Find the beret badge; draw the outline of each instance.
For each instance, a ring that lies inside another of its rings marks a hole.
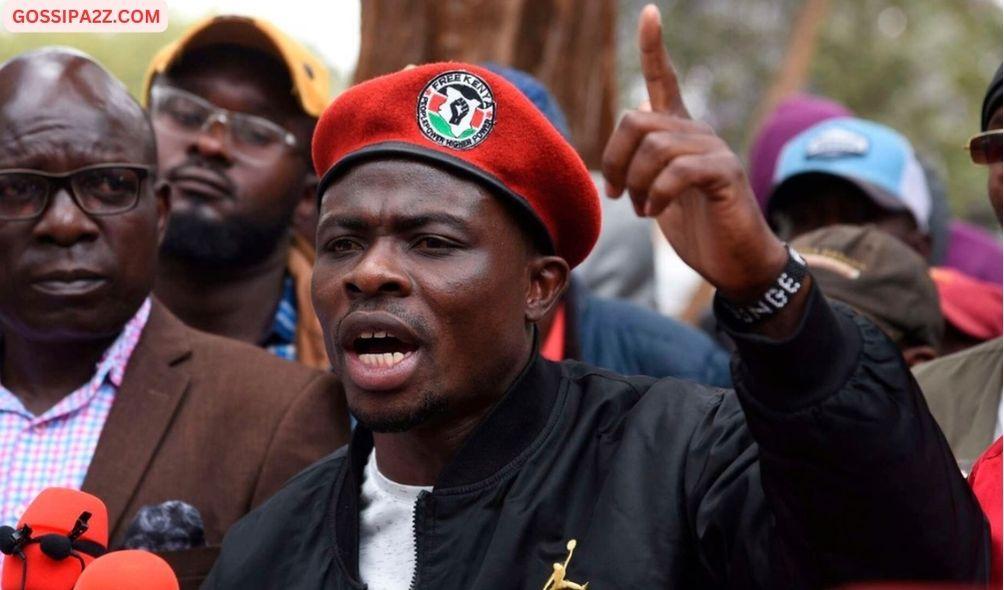
[[[417,107],[417,122],[424,136],[437,144],[456,150],[469,150],[483,142],[493,130],[496,110],[494,94],[484,79],[474,74],[461,70],[455,70],[441,73],[427,83],[419,97]]]

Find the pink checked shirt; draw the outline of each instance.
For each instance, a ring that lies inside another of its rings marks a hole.
[[[31,414],[14,394],[0,384],[0,525],[14,526],[31,500],[45,488],[55,486],[79,489],[83,483],[101,433],[130,359],[149,317],[151,303],[148,298],[102,357],[91,380],[70,394],[39,417]]]

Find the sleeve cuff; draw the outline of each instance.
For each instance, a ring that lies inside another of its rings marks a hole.
[[[861,354],[862,340],[860,333],[850,314],[835,312],[813,281],[804,314],[795,333],[785,340],[774,340],[754,332],[748,327],[734,320],[721,304],[720,298],[716,293],[714,307],[719,322],[736,344],[736,355],[733,360],[733,371],[736,388],[766,406],[776,410],[795,410],[815,404],[839,390],[856,368]]]

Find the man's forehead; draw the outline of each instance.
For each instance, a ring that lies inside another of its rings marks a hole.
[[[268,93],[263,84],[258,82],[251,76],[236,78],[228,76],[224,73],[208,72],[162,80],[157,83],[170,86],[186,91],[220,107],[239,112],[276,115],[277,105],[284,104],[292,99],[280,98]]]
[[[467,227],[491,214],[483,210],[486,205],[477,198],[473,199],[453,193],[425,193],[420,191],[390,192],[371,187],[374,191],[347,191],[340,194],[335,193],[323,200],[320,212],[320,223],[336,223],[371,227],[381,225],[404,227],[437,223],[462,227]]]
[[[128,162],[145,163],[147,147],[143,138],[118,126],[109,124],[97,114],[90,116],[78,110],[79,118],[67,117],[56,111],[34,113],[5,126],[0,135],[0,165],[7,167],[19,167],[43,169],[54,168],[73,168],[101,162]]]
[[[401,158],[377,159],[362,162],[353,166],[333,181],[327,192],[334,188],[339,192],[363,190],[374,190],[390,188],[406,188],[443,193],[466,193],[484,195],[489,195],[489,191],[475,181],[427,162]]]
[[[121,161],[143,161],[152,154],[152,132],[142,110],[121,83],[88,58],[80,54],[56,49],[27,54],[4,65],[0,72],[0,134],[0,160],[28,161],[43,157],[71,156],[75,160],[107,161],[108,156]]]
[[[478,184],[424,163],[404,160],[376,160],[358,165],[333,182],[325,191],[321,203],[322,216],[326,211],[340,211],[414,213],[421,211],[425,214],[440,212],[452,213],[461,218],[487,214],[486,208],[491,208],[496,199],[491,193]]]
[[[206,47],[195,51],[173,67],[169,73],[160,77],[158,82],[175,86],[214,102],[225,102],[217,106],[244,112],[267,113],[275,116],[278,109],[286,116],[302,112],[298,102],[290,91],[292,83],[285,65],[274,56],[244,47],[224,44]]]

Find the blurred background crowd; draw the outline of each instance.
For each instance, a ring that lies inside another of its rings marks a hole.
[[[711,124],[746,160],[755,187],[764,203],[776,152],[799,123],[786,123],[784,119],[814,121],[827,115],[848,114],[882,123],[903,134],[912,144],[925,171],[930,198],[930,264],[955,267],[976,278],[1000,281],[999,227],[984,202],[982,171],[972,165],[958,138],[979,116],[978,97],[995,67],[1001,34],[999,0],[867,0],[851,2],[844,0],[672,0],[664,3],[666,41],[671,43],[687,103],[694,116]],[[325,9],[331,18],[315,19],[310,11],[274,1],[170,1],[169,30],[158,34],[0,34],[0,60],[46,45],[69,45],[94,56],[139,96],[150,59],[156,51],[208,13],[243,13],[265,18],[303,43],[330,67],[332,96],[353,83],[415,63],[449,59],[506,64],[534,75],[550,90],[564,114],[570,138],[591,168],[598,168],[601,150],[620,112],[639,105],[645,94],[634,55],[634,19],[642,0],[590,0],[534,4],[526,1],[428,4],[415,0],[341,1]],[[695,323],[701,284],[655,239],[636,262],[644,267],[619,270],[640,275],[607,280],[608,267],[594,259],[580,273],[602,295],[624,296],[670,315]],[[779,123],[770,118],[777,106],[797,94],[813,94],[835,102],[840,108],[813,115],[818,103],[795,103]],[[770,137],[757,136],[765,122],[785,127]],[[607,232],[601,254],[614,237]],[[486,26],[497,34],[483,35]]]

